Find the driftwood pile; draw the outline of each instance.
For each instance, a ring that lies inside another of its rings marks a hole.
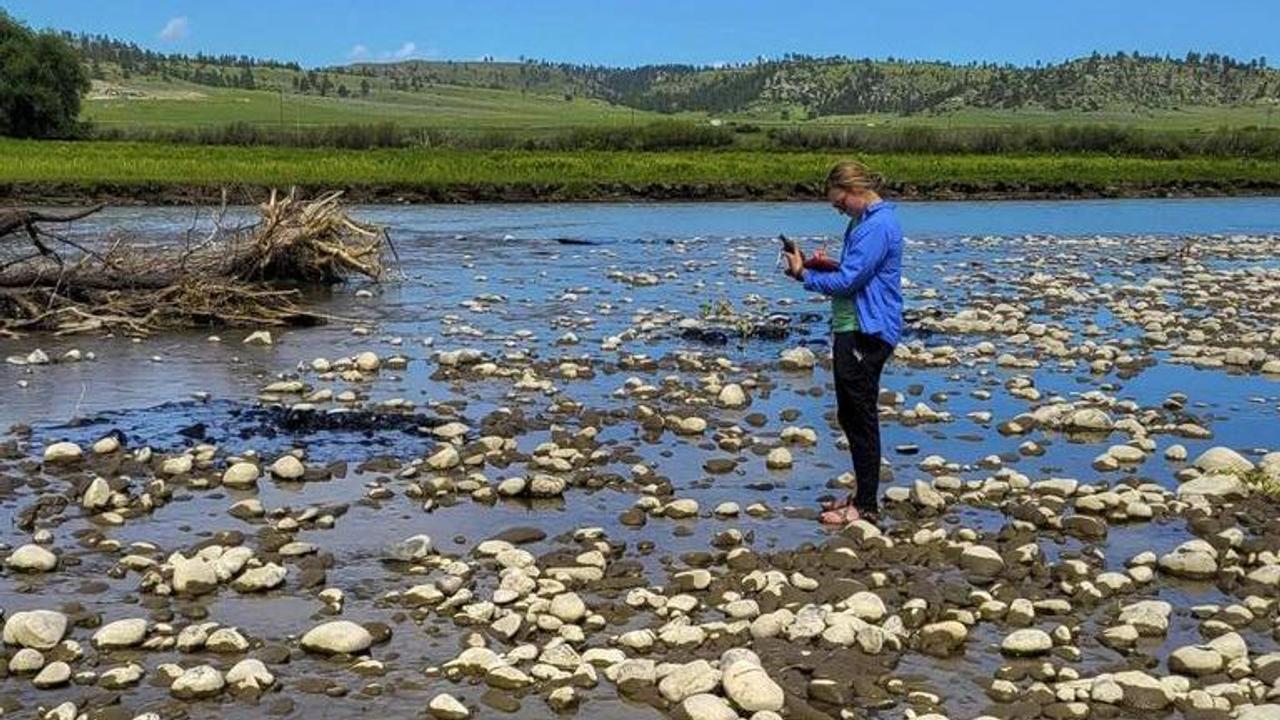
[[[271,326],[321,323],[328,317],[308,311],[301,303],[303,287],[331,285],[357,276],[377,280],[387,271],[383,261],[392,247],[384,229],[352,220],[336,191],[311,200],[274,193],[260,208],[261,218],[252,225],[226,231],[218,221],[209,236],[168,245],[142,244],[121,237],[103,241],[95,248],[75,243],[44,228],[43,223],[68,219],[26,211],[7,212],[18,220],[9,238],[0,233],[0,335],[40,330],[64,334],[103,330],[143,336],[159,330],[205,326]],[[77,254],[66,258],[52,249],[50,240],[73,247]],[[25,255],[24,231],[36,251]]]

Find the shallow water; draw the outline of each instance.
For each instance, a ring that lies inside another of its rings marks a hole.
[[[433,443],[422,436],[334,434],[240,438],[224,411],[253,403],[263,384],[315,357],[339,358],[365,350],[409,358],[406,371],[383,371],[367,388],[371,402],[404,397],[429,414],[442,401],[466,401],[460,415],[471,424],[503,405],[542,413],[548,400],[499,380],[433,380],[435,350],[472,347],[496,356],[521,349],[540,359],[589,356],[597,360],[595,379],[556,382],[561,391],[590,408],[607,410],[635,404],[614,394],[630,376],[658,385],[670,374],[692,384],[698,376],[666,365],[653,372],[618,369],[599,341],[634,327],[636,313],[662,311],[698,319],[705,304],[727,301],[740,310],[753,293],[766,311],[790,314],[795,332],[785,343],[754,339],[712,348],[661,330],[625,343],[625,351],[661,357],[689,349],[759,370],[793,344],[810,343],[822,354],[826,339],[822,322],[803,322],[802,313],[825,314],[826,306],[777,274],[776,233],[833,245],[844,223],[827,208],[803,204],[525,205],[521,206],[361,207],[356,214],[391,228],[403,277],[380,285],[358,283],[312,298],[320,311],[355,320],[371,334],[356,335],[348,324],[277,331],[271,348],[242,346],[247,329],[171,333],[148,339],[82,337],[0,340],[0,356],[25,355],[38,346],[54,358],[73,347],[96,355],[94,361],[40,366],[0,365],[0,428],[19,423],[34,425],[31,452],[58,438],[90,443],[112,428],[126,433],[130,444],[177,451],[185,441],[176,431],[201,421],[228,454],[254,449],[269,459],[297,442],[316,460],[421,456]],[[474,705],[484,686],[457,685],[422,672],[457,655],[459,632],[446,620],[437,636],[393,620],[397,609],[375,602],[381,594],[417,583],[374,562],[388,542],[427,532],[445,552],[465,554],[479,541],[513,525],[538,527],[549,535],[533,552],[553,549],[555,536],[577,527],[600,526],[631,549],[651,541],[659,551],[641,558],[655,584],[666,582],[660,559],[708,549],[710,535],[731,526],[754,534],[757,551],[787,550],[829,535],[803,518],[652,520],[642,528],[624,528],[615,520],[637,497],[621,489],[570,490],[563,503],[533,507],[510,501],[487,507],[464,500],[425,514],[388,474],[352,472],[342,479],[290,487],[261,480],[257,491],[179,491],[180,500],[120,527],[97,527],[103,536],[177,551],[219,530],[252,528],[225,514],[232,501],[256,495],[266,508],[351,504],[333,530],[302,529],[295,538],[320,545],[336,559],[325,584],[347,591],[346,618],[390,622],[396,635],[373,656],[390,658],[379,696],[358,693],[366,683],[340,665],[303,658],[273,670],[297,705],[291,717],[346,717],[372,710],[398,717],[418,717],[430,696],[447,690]],[[1171,365],[1159,350],[1156,364],[1130,377],[1059,367],[1051,358],[1031,372],[978,363],[934,369],[891,363],[882,386],[953,414],[948,424],[885,424],[882,441],[898,485],[923,476],[915,464],[932,453],[961,464],[966,481],[991,474],[974,464],[995,453],[1034,480],[1052,476],[1111,482],[1133,475],[1175,488],[1174,467],[1159,457],[1169,439],[1141,466],[1100,476],[1089,465],[1111,443],[1077,442],[1047,431],[1032,434],[1049,451],[1041,457],[1018,457],[1022,437],[1003,437],[993,427],[1030,406],[1002,389],[1006,379],[1027,374],[1044,395],[1074,396],[1100,388],[1148,407],[1179,391],[1189,396],[1188,411],[1215,432],[1212,440],[1183,441],[1193,458],[1206,447],[1277,448],[1280,378]],[[1136,284],[1162,268],[1116,262],[1125,243],[1093,236],[1131,236],[1158,249],[1178,243],[1171,236],[1280,233],[1280,200],[1246,199],[902,204],[901,216],[907,231],[908,306],[955,312],[976,295],[1018,296],[1024,273],[1083,270],[1097,283]],[[703,440],[666,435],[650,443],[630,420],[601,429],[603,447],[629,446],[705,510],[723,501],[807,509],[849,465],[831,416],[830,376],[821,366],[811,374],[770,373],[777,385],[742,411],[713,410],[713,428],[762,412],[769,422],[751,434],[773,439],[785,425],[811,426],[820,435],[817,447],[794,449],[795,468],[772,472],[752,449],[731,474],[706,476],[703,460],[729,455]],[[47,578],[11,580],[0,591],[0,606],[8,612],[77,600],[110,620],[137,615],[137,577],[106,578],[116,559],[76,545],[74,533],[91,525],[71,510],[69,520],[53,529],[58,550],[82,563]],[[990,705],[979,684],[999,663],[999,631],[983,624],[965,658],[940,661],[912,654],[897,672],[924,675],[955,717],[973,716]],[[314,590],[248,598],[224,589],[207,606],[209,618],[279,642],[316,624]],[[187,209],[125,208],[102,213],[74,230],[86,238],[120,225],[162,240],[203,221]],[[1184,522],[1116,526],[1103,546],[1110,569],[1142,550],[1168,551],[1188,537]],[[1100,306],[1091,314],[1045,308],[1043,319],[1076,331],[1093,321],[1111,338],[1136,337],[1137,331]],[[603,679],[578,711],[587,717],[657,717],[653,708],[620,700]],[[0,681],[0,696],[28,707],[85,695],[78,689],[39,692],[13,679]],[[1162,580],[1159,596],[1179,606],[1225,599],[1213,586]],[[303,676],[330,678],[354,691],[342,700],[293,692],[291,682]],[[257,717],[262,708],[231,701],[191,705],[192,717]],[[167,707],[167,694],[146,682],[124,693],[129,710]],[[22,487],[0,498],[0,512],[9,520],[40,491]],[[1000,513],[966,509],[958,513],[966,527],[1000,528]],[[969,345],[979,339],[910,332],[909,343]],[[655,274],[658,285],[638,288],[608,276],[611,271]],[[1117,660],[1097,644],[1086,648],[1082,670]],[[390,500],[360,502],[370,481],[398,490]],[[550,711],[533,693],[517,716],[540,717]],[[538,429],[519,438],[521,451],[530,452],[550,434]],[[0,541],[16,547],[29,537],[6,521]],[[76,590],[86,578],[107,580],[108,590],[84,596]],[[179,658],[177,653],[149,653],[141,660],[147,668]],[[1215,262],[1265,269],[1270,261],[1229,259]],[[486,470],[490,480],[520,473],[514,468]],[[995,420],[979,424],[965,415],[988,410]],[[462,304],[489,294],[502,298],[479,307]],[[628,475],[628,466],[614,462],[598,470]],[[1274,646],[1261,634],[1250,645],[1260,652]],[[1171,647],[1195,638],[1185,624]],[[1069,540],[1049,555],[1078,550],[1080,543]],[[920,446],[919,456],[894,452],[906,443]],[[555,344],[570,329],[582,344]],[[901,717],[904,702],[878,716]],[[792,423],[778,419],[788,408],[799,413]],[[989,401],[971,396],[978,388],[992,391]],[[560,244],[561,237],[593,244]]]

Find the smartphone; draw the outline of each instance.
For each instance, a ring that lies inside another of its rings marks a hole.
[[[783,250],[788,253],[795,252],[796,249],[795,242],[783,235],[778,236],[782,244]]]

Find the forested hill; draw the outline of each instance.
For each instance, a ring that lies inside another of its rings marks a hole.
[[[68,36],[80,49],[95,76],[106,66],[131,74],[168,77],[206,85],[281,89],[291,92],[327,94],[339,87],[329,76],[369,81],[352,83],[351,94],[371,87],[411,92],[439,85],[515,90],[527,93],[596,98],[639,109],[663,112],[696,111],[719,113],[752,111],[806,117],[866,113],[939,113],[970,108],[1009,110],[1034,109],[1091,111],[1280,104],[1280,71],[1268,67],[1264,57],[1243,61],[1222,55],[1190,53],[1181,59],[1133,54],[1095,55],[1034,68],[1005,65],[809,57],[800,55],[722,67],[667,65],[615,68],[534,61],[508,62],[403,61],[304,69],[296,63],[232,56],[161,54],[105,37]]]
[[[1180,60],[1126,54],[1098,55],[1040,67],[1025,68],[990,64],[955,65],[950,63],[859,60],[794,56],[779,60],[716,68],[675,65],[610,68],[547,63],[425,62],[356,65],[349,69],[386,77],[403,84],[436,83],[583,94],[646,110],[729,112],[794,108],[814,115],[941,112],[963,108],[1093,110],[1112,108],[1178,108],[1280,102],[1280,71],[1268,68],[1262,58],[1244,62],[1220,55],[1194,53]]]

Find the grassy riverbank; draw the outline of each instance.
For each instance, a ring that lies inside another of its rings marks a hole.
[[[347,187],[359,199],[455,200],[581,200],[627,198],[678,199],[811,198],[829,165],[847,153],[708,150],[659,152],[379,149],[358,151],[275,147],[198,146],[128,142],[64,142],[0,140],[0,192],[10,200],[123,200],[162,202],[202,197],[221,186],[252,189],[296,185],[311,188]],[[1188,158],[1168,160],[1090,155],[939,155],[895,154],[859,156],[889,178],[893,192],[910,197],[1053,197],[1280,192],[1280,162],[1242,158]]]

